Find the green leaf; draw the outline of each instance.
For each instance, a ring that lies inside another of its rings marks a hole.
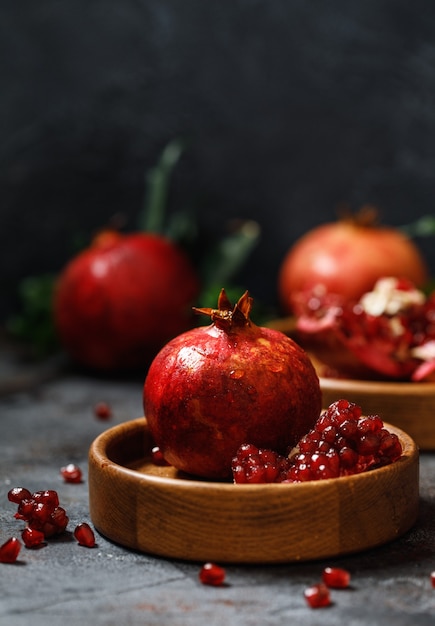
[[[47,274],[36,277],[28,277],[21,281],[18,292],[22,305],[20,313],[13,316],[6,322],[6,330],[15,338],[29,343],[34,349],[37,356],[44,356],[54,351],[59,346],[53,320],[52,307],[52,300],[55,281],[55,276]]]
[[[145,198],[143,207],[138,222],[138,227],[140,231],[162,234],[164,230],[166,209],[170,183],[170,179],[174,168],[178,162],[186,146],[186,142],[179,138],[172,141],[165,147],[157,164],[146,173],[145,178]]]
[[[232,232],[227,236],[218,241],[208,254],[204,258],[201,269],[204,288],[206,290],[211,286],[219,285],[227,289],[232,284],[238,273],[242,269],[253,250],[257,245],[260,239],[261,231],[259,224],[252,220],[237,222]]]
[[[411,223],[410,224],[401,226],[400,230],[410,237],[426,237],[435,235],[435,216],[430,215],[426,215]]]

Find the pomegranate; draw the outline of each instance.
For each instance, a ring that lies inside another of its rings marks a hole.
[[[165,342],[188,328],[192,320],[191,305],[199,290],[199,279],[186,255],[171,242],[161,236],[143,233],[123,234],[113,231],[105,231],[97,236],[90,247],[80,253],[69,262],[59,277],[55,291],[53,307],[55,324],[61,341],[72,358],[80,364],[95,370],[106,371],[135,369],[148,364]]]
[[[318,377],[310,360],[304,350],[288,337],[279,331],[257,326],[249,319],[253,300],[246,291],[233,308],[224,290],[219,294],[218,309],[195,309],[211,317],[211,325],[194,328],[173,339],[157,354],[150,367],[144,385],[143,397],[145,413],[151,434],[167,461],[178,469],[194,475],[210,478],[225,478],[231,476],[231,461],[239,446],[246,441],[283,452],[313,426],[321,411],[321,393]]]
[[[294,309],[294,299],[297,294],[314,288],[320,285],[327,291],[337,294],[345,300],[355,300],[371,289],[377,280],[385,275],[408,279],[421,288],[428,279],[429,272],[421,253],[412,240],[408,238],[397,229],[378,225],[376,218],[376,211],[371,207],[363,207],[355,217],[321,225],[308,232],[292,246],[282,261],[278,278],[278,293],[284,311],[291,313]]]
[[[319,360],[323,367],[322,375],[368,379],[403,380],[421,381],[433,378],[435,370],[435,292],[428,297],[408,281],[390,277],[385,277],[377,281],[372,291],[367,292],[357,301],[345,301],[338,295],[325,292],[321,287],[300,295],[295,301],[296,329],[300,343]]]

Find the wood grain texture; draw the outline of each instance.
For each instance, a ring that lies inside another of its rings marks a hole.
[[[404,451],[403,457],[392,465],[352,477],[310,482],[303,484],[243,485],[195,480],[180,474],[172,467],[156,467],[150,461],[151,441],[144,417],[109,429],[94,441],[89,450],[89,483],[91,519],[99,532],[125,547],[165,557],[198,561],[257,563],[293,562],[346,554],[378,546],[398,537],[407,531],[416,520],[419,500],[419,470],[417,446],[408,435],[393,427],[387,426],[399,435]]]

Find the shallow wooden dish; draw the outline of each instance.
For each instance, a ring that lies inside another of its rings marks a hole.
[[[249,563],[271,563],[309,560],[355,552],[383,544],[400,536],[412,526],[417,517],[419,496],[418,450],[411,437],[391,426],[400,437],[404,452],[403,457],[392,465],[355,476],[300,484],[244,485],[193,480],[170,467],[156,467],[150,460],[151,440],[144,417],[109,429],[94,441],[89,450],[89,483],[91,520],[99,532],[125,547],[161,556],[186,560]]]
[[[343,398],[356,403],[362,408],[364,414],[377,414],[385,421],[403,430],[410,435],[421,450],[435,450],[435,383],[382,382],[327,378],[320,377],[323,400],[323,404],[325,408],[335,401]]]

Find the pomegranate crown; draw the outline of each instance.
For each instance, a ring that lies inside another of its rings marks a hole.
[[[213,323],[222,328],[229,329],[233,326],[251,326],[250,315],[253,303],[253,299],[246,290],[233,307],[227,295],[224,288],[222,288],[218,298],[218,309],[208,308],[199,308],[193,307],[194,311],[199,314],[204,314],[210,316]]]

